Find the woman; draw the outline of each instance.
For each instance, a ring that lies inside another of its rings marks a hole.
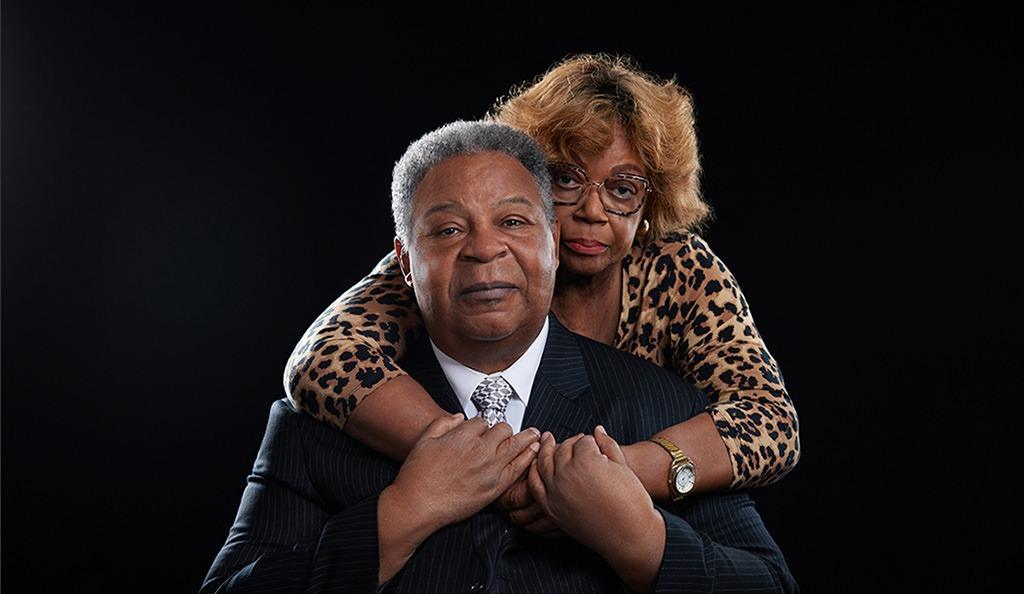
[[[691,97],[672,81],[659,82],[618,57],[584,55],[566,59],[532,84],[497,104],[489,117],[527,132],[541,144],[551,163],[556,212],[561,229],[560,262],[552,311],[570,330],[665,366],[706,392],[709,412],[659,432],[692,460],[697,471],[694,492],[765,485],[782,478],[799,460],[797,418],[777,366],[757,332],[747,304],[733,276],[695,231],[710,213],[699,194],[699,163]],[[422,329],[413,294],[404,282],[395,258],[390,254],[361,282],[339,297],[312,325],[296,347],[286,369],[286,388],[298,406],[394,459],[403,459],[422,431],[434,418],[446,414],[396,363],[409,340]],[[671,494],[666,479],[672,459],[659,444],[648,441],[623,447],[629,464],[655,500],[667,500]]]

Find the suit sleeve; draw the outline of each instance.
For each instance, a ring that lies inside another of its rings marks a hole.
[[[754,592],[799,592],[798,587],[779,548],[768,532],[749,497],[742,491],[696,497],[685,505],[678,514],[658,506],[666,524],[666,545],[655,586],[655,593],[731,591]]]
[[[370,496],[339,511],[330,509],[319,499],[307,474],[303,443],[297,416],[283,400],[273,406],[267,430],[235,520],[225,544],[215,559],[201,589],[200,593],[253,592],[284,593],[342,591],[349,592],[376,592],[379,567],[377,531],[377,495]]]

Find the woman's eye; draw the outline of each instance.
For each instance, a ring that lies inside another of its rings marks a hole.
[[[626,181],[621,181],[613,184],[609,187],[606,185],[612,194],[619,198],[630,198],[634,196],[638,193],[638,188],[633,184]]]
[[[553,181],[557,186],[565,188],[574,188],[579,185],[579,181],[572,176],[567,174],[558,174],[553,177]]]

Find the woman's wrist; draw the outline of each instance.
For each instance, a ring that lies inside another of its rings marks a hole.
[[[640,481],[653,500],[658,501],[667,501],[669,497],[667,478],[672,459],[661,446],[646,440],[622,447],[627,464]]]
[[[398,461],[403,461],[428,425],[437,418],[448,415],[414,379],[407,375],[401,375],[379,386],[359,403],[350,416],[344,428],[347,434],[378,452]]]

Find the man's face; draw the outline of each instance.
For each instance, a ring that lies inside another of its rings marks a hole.
[[[460,351],[503,340],[513,345],[536,336],[550,308],[557,265],[557,228],[549,225],[535,180],[520,162],[504,153],[488,152],[447,158],[428,172],[415,193],[410,230],[410,244],[405,254],[396,240],[405,273],[409,274],[428,332],[436,344],[455,358]]]

